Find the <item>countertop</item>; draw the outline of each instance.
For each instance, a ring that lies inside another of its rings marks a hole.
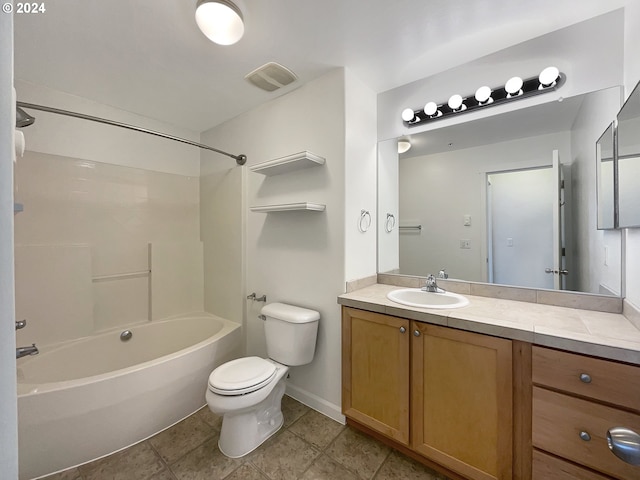
[[[345,306],[495,336],[528,342],[539,345],[640,365],[640,331],[624,315],[540,304],[468,295],[463,295],[470,300],[469,306],[453,309],[429,309],[404,306],[387,299],[386,293],[402,287],[383,284],[375,284],[338,296],[338,303]]]

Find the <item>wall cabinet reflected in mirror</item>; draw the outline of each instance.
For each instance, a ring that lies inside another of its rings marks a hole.
[[[629,97],[617,117],[617,142],[618,198],[619,220],[618,226],[622,228],[631,227],[640,227],[640,179],[640,82]]]
[[[615,228],[615,202],[614,183],[615,173],[614,150],[614,125],[612,122],[596,143],[596,154],[597,206],[597,227],[599,230]]]

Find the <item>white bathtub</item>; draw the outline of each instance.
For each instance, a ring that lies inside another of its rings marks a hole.
[[[119,339],[122,329],[47,348],[42,348],[39,355],[18,360],[18,396],[20,480],[26,480],[69,468],[109,454],[147,438],[183,419],[204,405],[208,374],[218,365],[241,355],[241,337],[239,324],[204,313],[129,327],[133,337],[125,343]]]

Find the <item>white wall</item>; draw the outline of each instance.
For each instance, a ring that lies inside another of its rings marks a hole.
[[[240,216],[246,215],[246,290],[238,292],[237,274],[232,274],[233,283],[224,290],[237,301],[234,311],[239,311],[238,303],[246,305],[245,329],[248,355],[267,356],[263,324],[257,317],[263,304],[244,299],[248,293],[266,294],[269,302],[283,302],[317,310],[321,315],[315,359],[310,365],[292,368],[288,386],[291,394],[317,409],[335,418],[340,418],[341,378],[340,310],[335,297],[344,291],[346,268],[345,199],[346,195],[345,166],[347,149],[354,156],[362,154],[355,140],[348,148],[345,133],[347,121],[345,117],[346,95],[359,84],[340,68],[289,93],[206,132],[203,137],[226,149],[246,153],[248,166],[306,150],[326,158],[326,165],[269,177],[248,171],[245,180],[240,181],[235,172],[226,171],[228,185],[219,187],[227,193],[217,199],[236,212],[243,199],[239,186],[246,188],[247,204]],[[247,210],[252,205],[301,202],[326,204],[326,212],[255,213]],[[224,221],[228,216],[215,209],[219,214],[201,218],[203,232],[216,228],[226,228]],[[215,261],[205,265],[206,284],[220,283],[214,278],[228,269],[216,270]],[[353,273],[375,271],[364,262],[376,262],[373,252],[368,260],[357,260],[351,268]],[[354,197],[352,201],[360,208],[376,210],[372,200]],[[373,141],[366,148],[362,162],[369,164],[375,145]],[[235,220],[230,224],[228,236],[241,229]],[[219,239],[216,244],[223,249],[229,245],[229,240]],[[225,253],[214,246],[212,254],[219,258]],[[229,253],[236,258],[240,254],[233,248]],[[376,132],[363,132],[369,137]],[[376,239],[372,230],[368,236]],[[369,187],[375,192],[375,183]]]
[[[16,346],[14,328],[15,314],[14,310],[13,249],[13,139],[15,122],[13,96],[13,24],[11,15],[3,14],[0,18],[0,113],[0,178],[0,468],[3,478],[12,479],[18,478],[17,413],[16,362],[14,352]]]
[[[486,173],[551,165],[553,149],[559,150],[561,159],[570,159],[569,132],[558,133],[521,139],[425,156],[400,159],[399,199],[400,205],[400,225],[419,224],[423,227],[421,231],[403,231],[400,235],[400,268],[402,273],[419,275],[436,274],[445,267],[450,277],[473,281],[486,281],[486,234],[485,185]],[[462,238],[470,241],[470,249],[459,249]],[[464,215],[471,215],[471,226],[464,226]]]
[[[200,152],[198,148],[166,139],[142,133],[89,121],[26,108],[24,109],[36,118],[35,123],[24,130],[27,150],[144,169],[190,176],[199,176]],[[19,101],[67,110],[129,124],[193,141],[200,142],[198,133],[134,114],[83,98],[23,81],[15,81]]]
[[[586,97],[575,121],[571,137],[573,192],[573,202],[578,208],[574,210],[573,225],[575,242],[573,248],[579,261],[575,264],[573,277],[577,282],[577,289],[584,292],[599,293],[604,289],[617,294],[622,293],[621,276],[621,263],[617,259],[622,258],[620,231],[610,230],[597,230],[596,175],[596,141],[612,121],[620,107],[620,89],[614,88],[594,93]],[[605,247],[609,258],[605,266]]]
[[[377,119],[376,110],[377,95],[350,71],[346,69],[345,74],[345,221],[345,280],[361,279],[376,274],[377,197],[376,188],[377,169],[376,146],[377,141],[376,132]],[[361,229],[369,228],[364,233],[359,230],[362,209],[370,213],[362,222]]]

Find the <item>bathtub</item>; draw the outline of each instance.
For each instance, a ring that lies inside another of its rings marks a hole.
[[[239,324],[205,313],[131,326],[132,338],[124,342],[119,337],[124,328],[42,349],[39,355],[18,360],[18,415],[20,480],[31,479],[79,465],[122,449],[151,436],[181,420],[204,406],[208,375],[218,365],[241,355],[241,332]]]

